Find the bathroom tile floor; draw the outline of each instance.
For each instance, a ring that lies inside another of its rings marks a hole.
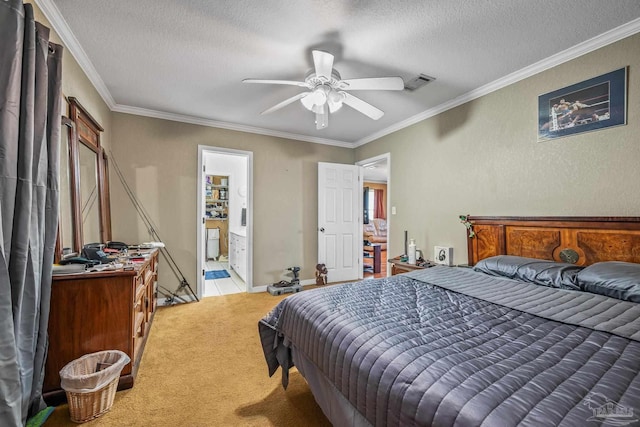
[[[205,280],[204,284],[203,297],[219,296],[244,292],[246,291],[246,283],[238,276],[236,272],[231,269],[227,261],[221,262],[208,260],[205,267],[206,271],[217,270],[225,270],[229,273],[231,277],[218,279]]]

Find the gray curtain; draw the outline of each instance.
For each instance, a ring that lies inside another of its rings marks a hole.
[[[59,196],[58,192],[60,129],[61,119],[61,46],[49,42],[49,29],[34,21],[32,6],[19,0],[2,0],[0,4],[0,270],[0,426],[17,426],[25,424],[27,417],[46,407],[42,398],[42,388],[47,347],[47,338],[53,257],[57,232]]]

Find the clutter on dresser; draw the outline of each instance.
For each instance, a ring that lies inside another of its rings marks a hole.
[[[152,242],[139,245],[131,245],[121,242],[107,242],[106,244],[98,243],[91,243],[84,245],[80,257],[75,253],[70,253],[64,256],[59,262],[53,266],[53,275],[61,275],[125,271],[135,270],[141,264],[146,262],[149,258],[153,256],[156,250],[164,246],[159,242]]]

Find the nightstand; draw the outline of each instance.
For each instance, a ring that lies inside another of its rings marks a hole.
[[[436,264],[429,261],[425,261],[420,264],[410,264],[407,262],[400,261],[400,257],[396,257],[388,260],[388,262],[392,264],[391,269],[391,275],[406,273],[411,271],[420,269],[429,268],[435,266]]]

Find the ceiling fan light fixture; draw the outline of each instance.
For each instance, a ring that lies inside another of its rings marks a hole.
[[[306,96],[300,99],[301,102],[306,109],[310,111],[313,111],[313,107],[315,104],[313,98],[313,92],[308,92],[310,93]]]
[[[305,108],[317,114],[323,114],[324,109],[324,105],[328,103],[331,105],[331,101],[330,99],[332,92],[330,88],[323,85],[320,85],[315,88],[305,97],[301,98],[301,102]]]
[[[336,90],[330,90],[327,101],[329,108],[330,112],[332,113],[336,112],[342,107],[345,96],[342,92],[334,91]]]
[[[324,105],[327,101],[328,97],[328,93],[330,89],[323,85],[316,87],[313,92],[313,100],[316,105],[320,105],[320,106]]]
[[[374,120],[378,120],[384,115],[383,111],[346,91],[373,90],[404,90],[404,82],[401,77],[383,77],[361,78],[342,80],[340,74],[333,68],[334,56],[326,51],[313,50],[313,56],[314,68],[307,72],[304,82],[284,80],[245,79],[243,83],[279,84],[306,87],[308,91],[291,97],[266,110],[261,114],[271,113],[284,107],[299,99],[305,108],[316,115],[316,129],[322,129],[328,127],[328,115],[341,109],[344,104]]]
[[[341,102],[337,103],[329,101],[328,104],[329,110],[332,114],[336,112],[341,109],[342,105],[342,103]]]

